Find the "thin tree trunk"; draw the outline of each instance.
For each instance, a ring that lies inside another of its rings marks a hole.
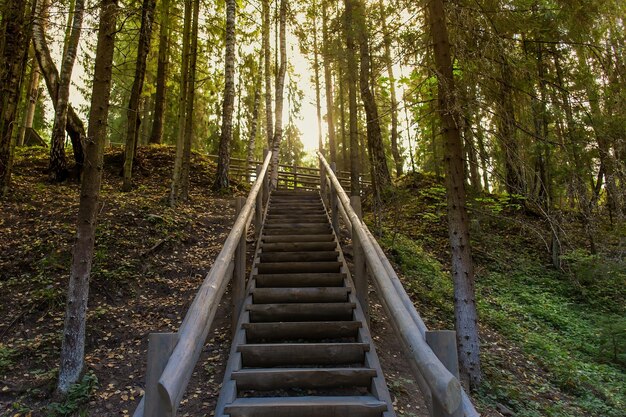
[[[21,127],[18,139],[18,146],[24,146],[24,143],[27,130],[32,128],[39,95],[39,88],[40,72],[38,64],[34,54],[34,49],[30,51],[32,55],[30,59],[31,63],[31,68],[29,82],[27,90],[27,97],[28,101],[23,123]]]
[[[268,148],[272,148],[273,134],[274,136],[273,125],[272,101],[271,80],[271,60],[270,37],[270,7],[269,0],[262,0],[262,7],[263,20],[262,29],[262,38],[264,61],[265,93],[266,139]]]
[[[351,196],[360,196],[359,138],[358,127],[357,88],[358,72],[357,63],[357,53],[355,41],[355,27],[354,14],[355,0],[344,0],[345,4],[345,19],[346,53],[347,64],[346,66],[347,74],[349,114],[350,148]]]
[[[192,0],[185,0],[184,5],[183,39],[181,59],[181,80],[179,89],[180,93],[178,115],[178,125],[176,145],[176,152],[174,165],[173,176],[170,193],[170,206],[174,207],[178,202],[181,185],[181,173],[183,161],[183,154],[184,150],[187,101],[189,70],[190,48],[192,8]]]
[[[232,140],[233,132],[232,118],[234,109],[235,87],[234,83],[235,73],[235,52],[236,40],[235,35],[236,21],[236,0],[226,0],[226,36],[225,43],[226,47],[225,58],[225,78],[224,101],[222,109],[222,126],[219,147],[219,153],[216,177],[213,189],[218,190],[229,188],[229,176],[228,176],[230,157],[230,144]]]
[[[71,79],[81,33],[84,14],[84,0],[77,0],[75,4],[71,33],[65,46],[65,52],[63,56],[59,79],[58,90],[55,109],[55,115],[51,138],[49,169],[51,179],[57,181],[62,181],[66,179],[68,174],[67,167],[67,159],[65,153],[65,128],[67,121]]]
[[[258,70],[255,77],[254,92],[254,97],[252,113],[250,119],[250,129],[247,150],[247,168],[252,170],[253,164],[258,127],[259,111],[261,94],[262,80],[262,72],[264,58],[263,54],[260,54]],[[251,172],[248,175],[248,181],[251,181],[252,177]]]
[[[317,21],[317,6],[315,0],[313,3],[313,43],[314,65],[315,91],[316,97],[316,108],[318,132],[318,150],[322,153],[324,153],[324,148],[322,128],[321,99],[321,95],[319,67],[319,53]],[[323,4],[321,9],[325,10]]]
[[[16,123],[18,103],[20,98],[21,86],[25,70],[30,32],[29,22],[30,16],[29,3],[25,1],[7,3],[2,9],[0,33],[0,56],[3,60],[0,69],[0,197],[4,197],[9,191],[13,162],[14,140],[13,129]]]
[[[403,166],[404,162],[399,150],[398,139],[398,104],[395,85],[395,79],[392,62],[391,53],[392,39],[388,29],[383,1],[379,0],[379,8],[380,8],[384,48],[384,59],[390,84],[391,126],[391,133],[390,137],[392,154],[394,161],[397,178],[403,174]]]
[[[153,123],[149,141],[150,144],[160,144],[163,139],[163,130],[166,105],[166,99],[167,89],[166,85],[169,59],[168,61],[170,26],[170,0],[162,0],[161,7],[161,24],[159,36],[159,46],[157,70],[156,91]]]
[[[109,105],[112,65],[116,30],[117,0],[102,0],[96,53],[93,85],[89,121],[89,135],[86,144],[86,162],[81,187],[79,208],[77,220],[77,238],[74,246],[61,351],[61,360],[57,390],[62,393],[67,393],[71,385],[78,381],[84,366],[85,329],[86,325],[90,275],[93,257],[97,214],[99,210],[99,197],[103,166],[103,157]]]
[[[280,0],[280,10],[279,19],[280,27],[279,31],[280,43],[280,64],[277,76],[276,88],[275,123],[275,127],[272,150],[272,157],[271,184],[272,188],[276,188],[278,184],[278,164],[280,145],[282,140],[283,132],[282,120],[283,116],[283,94],[287,63],[286,46],[286,24],[287,0]]]
[[[328,17],[326,4],[322,3],[322,17],[323,55],[324,77],[326,100],[327,119],[328,131],[328,144],[330,152],[330,156],[331,162],[337,162],[337,149],[334,116],[334,105],[333,83],[331,69],[331,55],[329,50]]]
[[[452,272],[454,283],[454,296],[457,342],[461,374],[469,380],[470,385],[473,389],[478,386],[481,378],[479,348],[478,328],[474,284],[474,276],[469,235],[469,222],[465,202],[465,186],[463,166],[463,147],[458,127],[459,115],[456,104],[456,96],[451,56],[443,0],[431,0],[429,4],[429,16],[438,81],[438,94],[439,112],[445,136],[445,156],[449,235],[452,258]]]
[[[349,136],[346,132],[345,102],[344,85],[344,80],[343,71],[340,65],[338,77],[339,93],[340,116],[341,130],[342,152],[343,169],[347,171],[350,167],[350,157],[347,137]]]
[[[181,169],[181,178],[180,195],[179,200],[183,201],[187,201],[189,197],[190,176],[191,162],[191,152],[193,140],[193,130],[195,99],[195,89],[197,58],[199,21],[199,16],[200,0],[193,0],[191,39],[189,68],[188,83],[188,90],[186,94],[186,106],[187,104],[185,123],[184,138],[183,155]]]
[[[59,86],[59,74],[47,45],[44,28],[47,17],[48,0],[42,0],[37,2],[36,9],[36,17],[33,22],[33,45],[39,66],[47,87],[48,92],[53,105],[56,108],[58,100]],[[82,171],[84,156],[83,141],[86,134],[83,122],[70,104],[68,104],[66,125],[65,129],[70,137],[72,144],[77,174]]]
[[[130,191],[132,187],[132,171],[136,150],[141,119],[139,115],[139,105],[145,79],[147,55],[149,53],[156,0],[143,0],[142,9],[142,14],[137,55],[134,78],[129,103],[127,110],[127,126],[125,148],[125,156],[122,191]]]

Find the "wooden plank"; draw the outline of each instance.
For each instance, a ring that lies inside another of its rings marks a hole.
[[[329,272],[339,273],[342,263],[340,262],[282,262],[280,263],[261,263],[257,264],[259,274],[270,273],[306,273]]]
[[[338,252],[334,251],[311,251],[307,252],[262,252],[260,255],[261,262],[308,262],[331,261],[336,261],[338,257]]]
[[[318,389],[323,388],[358,387],[369,386],[372,377],[376,376],[376,370],[369,368],[282,368],[280,369],[244,369],[233,373],[233,378],[237,383],[238,389],[253,390],[270,390],[292,388]]]
[[[246,332],[247,341],[252,344],[256,341],[301,340],[348,339],[355,339],[358,330],[362,326],[361,322],[355,321],[313,321],[309,322],[291,322],[257,323],[245,323],[242,325]]]
[[[337,396],[331,397],[308,396],[304,397],[276,397],[254,398],[239,398],[225,408],[225,412],[233,417],[324,417],[328,416],[375,417],[380,417],[387,407],[385,403],[371,396]]]
[[[243,367],[249,367],[308,365],[337,365],[362,364],[365,353],[370,349],[369,344],[359,343],[292,343],[288,344],[247,344],[238,346],[238,350],[242,355]]]
[[[346,275],[341,273],[336,272],[334,273],[294,273],[272,274],[258,274],[255,277],[257,288],[270,287],[276,288],[287,287],[338,287],[343,286]]]
[[[303,288],[256,288],[252,290],[254,303],[262,304],[267,303],[319,303],[346,302],[351,288],[345,287],[318,287],[310,288],[307,287]]]
[[[292,242],[288,243],[263,243],[261,246],[263,253],[272,252],[291,252],[314,251],[330,251],[336,249],[336,242]]]
[[[343,302],[339,303],[295,303],[273,304],[254,304],[245,306],[250,313],[250,322],[275,322],[282,321],[286,322],[315,321],[330,321],[335,320],[342,321],[353,320],[353,315],[354,303]]]
[[[302,242],[325,242],[334,241],[334,236],[331,234],[313,234],[309,235],[301,234],[294,234],[290,235],[274,235],[270,236],[266,235],[262,236],[262,241],[268,243],[279,243]]]

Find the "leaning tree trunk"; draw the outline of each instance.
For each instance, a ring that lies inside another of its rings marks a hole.
[[[225,44],[226,48],[225,55],[225,81],[224,98],[222,110],[222,126],[219,146],[219,150],[217,170],[215,182],[213,188],[217,190],[225,189],[229,187],[229,177],[230,145],[233,135],[233,117],[235,93],[234,76],[235,78],[235,52],[236,40],[235,36],[236,20],[236,0],[226,0],[226,35]]]
[[[331,61],[329,47],[328,20],[326,4],[322,4],[322,55],[324,70],[324,78],[326,98],[327,121],[328,131],[328,144],[330,151],[330,158],[331,162],[337,162],[337,149],[334,118],[334,105],[333,88],[331,68]]]
[[[457,106],[452,63],[443,0],[431,0],[429,4],[429,15],[438,83],[438,109],[445,137],[445,151],[446,185],[447,191],[449,236],[452,255],[452,272],[454,283],[454,296],[457,344],[459,355],[460,370],[464,378],[468,378],[471,388],[477,387],[481,379],[477,317],[474,284],[474,276],[469,235],[469,222],[467,214],[463,162],[463,146],[459,130],[460,115]]]
[[[48,4],[48,0],[42,0],[37,2],[36,11],[36,16],[33,22],[33,45],[40,70],[46,83],[48,93],[54,107],[56,108],[58,99],[59,85],[59,74],[55,65],[48,47],[44,31]],[[83,122],[70,104],[68,104],[65,129],[71,139],[76,168],[78,174],[82,171],[84,156],[83,141],[86,134]]]
[[[139,107],[141,95],[145,78],[147,54],[149,53],[156,0],[143,0],[142,9],[142,14],[137,55],[134,79],[127,111],[127,126],[125,146],[125,159],[123,171],[123,180],[122,191],[130,191],[132,187],[132,170],[138,138],[139,128],[141,121],[139,114]]]
[[[95,63],[94,76],[89,121],[89,131],[86,143],[86,162],[81,185],[80,200],[77,221],[77,238],[74,246],[61,352],[61,359],[57,391],[67,393],[72,384],[77,382],[82,372],[84,365],[85,334],[90,275],[93,256],[97,215],[100,208],[99,197],[103,166],[103,157],[110,97],[112,65],[116,30],[117,0],[102,0]]]
[[[163,0],[161,4],[161,19],[160,24],[158,60],[157,68],[156,91],[153,122],[152,129],[149,140],[149,144],[159,144],[162,142],[164,121],[164,117],[166,102],[166,87],[168,64],[169,40],[170,26],[169,22],[170,12],[170,0]]]
[[[280,13],[279,17],[280,27],[279,31],[280,45],[280,64],[277,76],[276,88],[275,123],[275,128],[272,149],[272,159],[271,182],[272,188],[276,188],[278,184],[278,171],[279,153],[283,132],[282,122],[283,112],[283,94],[287,63],[286,46],[286,24],[287,0],[280,0]]]
[[[64,47],[64,52],[59,79],[58,90],[55,108],[55,115],[51,138],[49,170],[50,172],[50,178],[56,181],[64,181],[67,177],[67,161],[65,153],[65,127],[67,122],[71,79],[81,33],[84,14],[84,8],[85,4],[84,0],[77,0],[75,4],[71,33]]]
[[[360,182],[359,145],[358,122],[357,93],[357,54],[355,40],[355,29],[354,14],[355,0],[345,0],[345,26],[346,48],[346,63],[348,91],[350,154],[351,188],[350,192],[352,196],[360,196]]]
[[[183,156],[181,168],[180,200],[187,201],[189,196],[189,191],[191,156],[191,151],[193,139],[194,106],[195,94],[196,67],[197,61],[198,35],[199,7],[200,7],[199,0],[193,0],[193,15],[191,33],[191,43],[188,82],[188,90],[186,95],[187,105],[186,114],[184,136]]]
[[[3,60],[0,69],[0,196],[4,196],[8,193],[12,169],[14,144],[13,139],[13,129],[15,125],[18,104],[20,96],[21,87],[27,56],[29,37],[29,17],[28,2],[24,1],[6,3],[2,9],[0,36],[0,56]]]
[[[181,187],[182,169],[185,138],[185,130],[187,114],[186,115],[187,103],[188,82],[189,78],[190,39],[192,11],[192,0],[184,0],[184,14],[183,33],[181,58],[181,80],[179,88],[180,93],[178,115],[178,127],[176,145],[176,150],[169,202],[173,208],[178,202]]]
[[[271,61],[270,38],[270,5],[269,0],[262,0],[262,7],[263,22],[262,27],[262,38],[264,61],[265,94],[266,132],[267,147],[271,149],[274,134],[273,127],[272,101],[271,82]]]

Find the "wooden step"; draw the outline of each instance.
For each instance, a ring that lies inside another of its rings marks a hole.
[[[332,231],[331,227],[328,223],[323,225],[317,225],[302,227],[276,227],[268,228],[267,225],[264,227],[263,232],[264,235],[294,235],[300,233],[307,235],[322,234],[330,234]]]
[[[340,269],[343,264],[340,262],[290,262],[268,263],[262,263],[257,264],[258,271],[260,274],[291,273],[289,274],[298,273],[307,273],[330,272],[339,273]]]
[[[339,253],[336,251],[316,251],[312,252],[264,252],[260,253],[260,258],[261,262],[310,262],[333,261],[337,260]]]
[[[299,343],[279,344],[271,343],[269,344],[249,344],[239,345],[237,349],[242,355],[242,363],[244,367],[260,367],[306,365],[338,365],[363,364],[365,353],[369,351],[370,347],[367,343]]]
[[[336,249],[336,242],[288,242],[286,243],[262,243],[262,249],[263,253],[272,252],[291,252],[314,251],[331,251]]]
[[[387,411],[387,404],[373,397],[374,396],[320,396],[286,397],[238,398],[225,407],[225,413],[233,417],[356,417],[381,417],[383,412]]]
[[[303,230],[305,231],[309,229],[318,229],[320,228],[327,229],[331,228],[329,223],[326,219],[325,221],[309,222],[298,222],[266,223],[264,226],[264,231],[271,229],[282,229],[291,228],[297,230]]]
[[[265,224],[288,223],[328,223],[328,217],[325,215],[304,215],[300,214],[288,215],[275,215],[271,214],[266,217]]]
[[[291,235],[274,235],[268,236],[266,235],[262,236],[262,241],[266,243],[281,243],[304,242],[334,242],[334,236],[331,234],[313,234],[309,235],[299,234],[293,234]]]
[[[319,303],[342,302],[346,302],[351,288],[345,287],[317,287],[313,288],[256,288],[252,290],[254,304],[289,303]]]
[[[292,388],[316,389],[325,388],[356,387],[362,387],[371,385],[371,378],[376,376],[376,370],[369,368],[283,368],[273,369],[244,369],[233,373],[233,378],[237,383],[237,388],[241,390],[270,390]]]
[[[249,343],[264,340],[268,341],[291,340],[318,340],[333,339],[356,338],[358,331],[362,326],[362,322],[354,321],[312,321],[308,322],[285,322],[251,323],[244,323],[243,327],[246,331],[246,338]]]
[[[250,313],[250,322],[275,322],[282,321],[286,322],[303,321],[330,321],[334,320],[341,321],[351,320],[353,317],[353,311],[356,306],[355,303],[345,302],[336,302],[332,303],[292,303],[270,304],[250,304],[245,307]]]
[[[286,190],[277,189],[271,192],[271,196],[274,197],[280,196],[281,197],[301,197],[305,198],[310,197],[320,198],[319,192],[302,191]]]
[[[294,287],[336,287],[343,286],[346,275],[342,273],[284,273],[280,274],[259,274],[255,276],[257,288],[269,287],[271,288]]]

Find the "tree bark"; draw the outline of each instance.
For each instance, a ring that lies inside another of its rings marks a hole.
[[[213,188],[216,190],[227,189],[229,185],[230,144],[233,136],[233,124],[232,120],[234,108],[235,90],[234,80],[235,76],[235,53],[236,39],[235,35],[236,21],[236,0],[226,0],[226,35],[225,44],[226,48],[225,55],[225,82],[224,97],[222,111],[222,124],[216,178]]]
[[[262,38],[264,61],[265,92],[266,132],[267,147],[271,148],[274,134],[273,127],[272,99],[271,82],[271,60],[270,37],[270,5],[269,0],[262,0],[262,7],[263,22],[262,27]]]
[[[99,210],[99,197],[103,166],[103,157],[110,97],[112,65],[116,30],[117,0],[102,0],[96,52],[94,75],[89,121],[89,134],[86,143],[86,162],[81,187],[79,208],[77,220],[77,238],[74,246],[61,352],[61,360],[57,390],[62,393],[67,393],[71,385],[78,381],[84,366],[85,329],[86,325],[90,275],[93,257],[97,214]]]
[[[39,96],[39,88],[40,72],[38,64],[34,54],[34,50],[30,50],[32,55],[29,59],[31,62],[31,68],[28,86],[27,89],[27,97],[28,101],[24,118],[24,120],[20,129],[18,140],[18,146],[24,146],[24,143],[27,130],[32,128],[37,104]]]
[[[161,7],[161,25],[159,35],[159,46],[157,70],[156,89],[153,123],[149,141],[150,144],[160,144],[163,139],[163,130],[166,105],[166,99],[167,89],[166,85],[169,59],[168,60],[170,27],[170,0],[162,0]]]
[[[136,150],[141,120],[139,110],[139,106],[145,78],[146,68],[146,62],[150,47],[156,0],[143,0],[142,7],[142,14],[134,78],[129,103],[127,110],[127,125],[125,147],[125,159],[123,171],[123,180],[122,191],[130,191],[132,188],[132,171]]]
[[[181,175],[183,160],[185,137],[185,133],[188,85],[189,73],[189,66],[192,10],[192,0],[185,0],[184,5],[184,13],[183,34],[181,60],[181,80],[179,88],[180,93],[178,115],[178,125],[176,145],[176,152],[173,173],[173,177],[170,192],[170,206],[173,207],[178,203],[181,185]]]
[[[29,3],[24,1],[6,3],[2,9],[0,33],[0,56],[3,60],[0,69],[0,197],[4,197],[9,191],[13,162],[14,140],[13,129],[16,123],[17,109],[20,97],[21,87],[27,56],[30,29],[29,24]]]
[[[48,4],[47,0],[37,2],[36,11],[36,16],[33,22],[33,45],[40,70],[46,83],[48,92],[53,105],[56,109],[58,99],[59,85],[59,74],[50,53],[47,43],[44,31]],[[84,150],[83,141],[86,134],[84,125],[82,121],[71,105],[68,103],[66,124],[65,129],[70,137],[72,144],[77,174],[82,171],[84,159]]]
[[[275,110],[275,128],[272,149],[272,167],[270,179],[271,186],[275,189],[278,184],[278,174],[279,152],[283,134],[282,117],[283,119],[283,94],[287,63],[286,46],[286,26],[287,0],[280,0],[279,25],[280,53],[280,64],[277,76],[276,89],[275,93],[276,97]]]
[[[331,68],[331,57],[329,45],[330,41],[329,36],[327,9],[326,4],[322,4],[322,33],[323,51],[324,81],[325,87],[328,134],[328,144],[330,152],[330,158],[331,162],[337,162],[337,149],[335,128],[334,115],[334,101],[333,86]]]
[[[65,127],[67,123],[71,79],[81,33],[84,14],[84,0],[77,0],[75,4],[71,33],[64,48],[64,52],[59,79],[55,110],[55,115],[51,138],[49,170],[51,179],[55,181],[64,181],[67,177],[68,173],[67,166],[67,159],[65,153]]]
[[[345,6],[345,27],[346,49],[346,63],[348,91],[349,124],[350,148],[351,196],[360,196],[359,136],[358,131],[357,84],[357,55],[355,39],[355,29],[354,14],[355,0],[344,0]]]
[[[315,0],[313,3],[313,43],[314,65],[315,91],[316,97],[316,107],[318,131],[318,150],[324,154],[324,148],[322,128],[321,99],[321,95],[319,67],[319,48],[317,22],[317,6]],[[324,6],[322,4],[322,10],[325,10]]]
[[[463,147],[458,127],[460,118],[457,108],[453,71],[443,0],[431,0],[428,9],[438,81],[438,109],[445,137],[445,157],[449,236],[452,255],[452,272],[454,283],[454,298],[457,340],[460,369],[463,376],[469,380],[470,385],[473,389],[479,385],[481,377],[480,366],[478,328],[474,284],[474,276],[469,235],[469,222],[465,202],[465,186],[463,164]]]
[[[247,148],[247,165],[248,169],[253,169],[253,164],[258,126],[259,112],[261,95],[262,79],[262,72],[264,58],[263,54],[260,54],[258,70],[255,76],[254,87],[254,95],[252,113],[250,117],[250,127],[249,138]],[[252,177],[252,173],[248,173],[248,181],[251,181]]]

